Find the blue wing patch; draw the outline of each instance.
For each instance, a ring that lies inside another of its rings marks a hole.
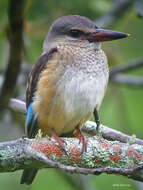
[[[28,107],[27,113],[26,124],[26,131],[29,138],[34,138],[38,131],[38,124],[37,117],[34,112],[33,107],[33,102],[31,102]]]

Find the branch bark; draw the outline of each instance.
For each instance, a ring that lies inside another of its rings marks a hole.
[[[109,141],[97,136],[95,136],[88,138],[88,144],[86,152],[82,153],[82,147],[78,140],[74,138],[62,138],[65,142],[65,149],[67,154],[60,149],[53,139],[49,138],[35,139],[31,139],[23,138],[13,141],[2,143],[0,143],[0,172],[12,172],[20,169],[33,168],[33,167],[38,169],[51,167],[58,168],[67,172],[76,173],[86,174],[91,174],[98,175],[102,173],[114,174],[118,174],[123,175],[136,180],[143,181],[142,171],[143,167],[143,145],[123,143],[116,141]]]

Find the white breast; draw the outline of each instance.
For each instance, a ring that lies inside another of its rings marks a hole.
[[[65,106],[66,112],[72,115],[76,113],[77,114],[86,114],[93,111],[94,107],[100,103],[102,95],[104,92],[105,85],[105,81],[103,79],[101,80],[102,84],[98,81],[95,79],[86,77],[83,73],[78,75],[78,73],[77,74],[78,76],[77,77],[73,77],[70,81],[65,81],[59,85],[58,91],[59,91],[65,102]]]
[[[105,89],[107,84],[107,80],[104,76],[100,76],[102,77],[95,79],[97,78],[90,77],[84,73],[80,72],[78,73],[77,71],[76,75],[69,80],[68,79],[69,74],[70,74],[75,71],[68,70],[65,74],[60,82],[59,82],[56,95],[54,99],[52,100],[59,101],[56,103],[60,105],[59,106],[59,108],[63,108],[59,111],[62,115],[64,111],[64,124],[63,133],[65,133],[73,130],[77,124],[89,115],[93,113],[95,107],[99,107],[103,98]]]

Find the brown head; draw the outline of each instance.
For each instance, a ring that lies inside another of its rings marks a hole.
[[[95,24],[94,22],[87,18],[82,16],[76,15],[67,15],[69,16],[65,16],[61,17],[54,21],[50,28],[49,32],[45,40],[43,48],[45,53],[46,52],[51,48],[51,46],[57,45],[61,43],[68,44],[74,44],[78,46],[79,44],[82,45],[91,45],[91,43],[95,43],[99,44],[101,42],[114,40],[124,38],[129,36],[129,34],[118,32],[110,30],[99,29]]]

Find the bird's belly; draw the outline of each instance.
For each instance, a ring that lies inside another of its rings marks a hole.
[[[79,124],[82,125],[89,117],[93,112],[94,108],[99,106],[101,103],[103,97],[106,84],[106,82],[104,78],[100,80],[100,84],[97,79],[78,76],[79,77],[76,77],[66,81],[66,77],[57,84],[57,88],[55,94],[51,100],[51,102],[48,108],[47,109],[47,113],[43,113],[43,115],[40,120],[40,128],[42,128],[43,132],[46,134],[50,135],[51,133],[51,129],[53,128],[58,135],[59,135],[73,131],[75,127]],[[46,101],[45,104],[46,106]]]

